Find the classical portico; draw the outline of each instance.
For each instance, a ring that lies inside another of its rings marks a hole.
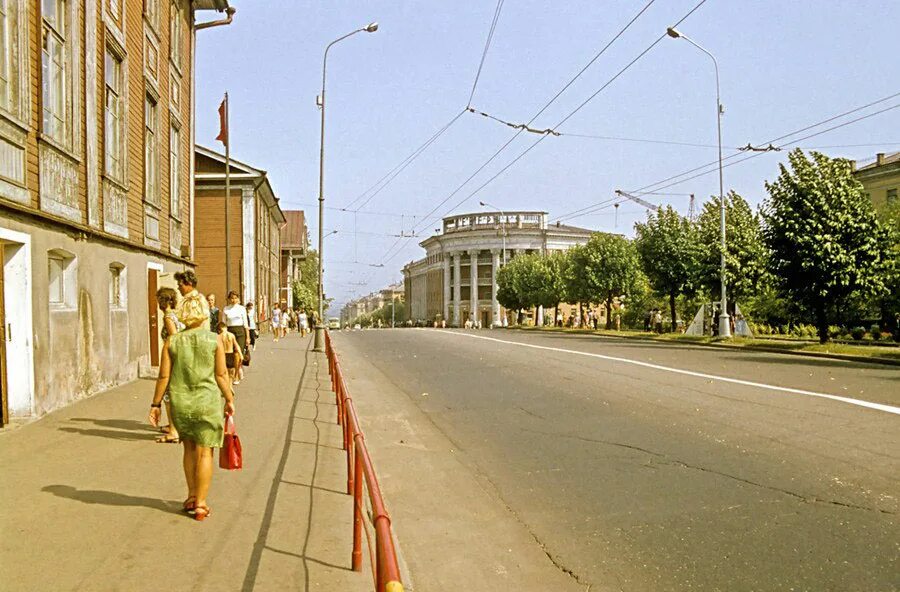
[[[507,313],[497,300],[498,288],[496,279],[500,268],[513,257],[535,253],[544,254],[582,244],[589,239],[591,231],[559,224],[548,224],[546,212],[516,211],[503,213],[493,212],[458,215],[444,218],[442,233],[432,236],[420,243],[426,250],[426,258],[408,263],[403,270],[411,319],[428,324],[444,320],[451,326],[462,326],[469,319],[482,327],[502,326]]]

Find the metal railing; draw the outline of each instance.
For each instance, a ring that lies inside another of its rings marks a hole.
[[[333,390],[336,394],[337,420],[343,430],[343,448],[347,453],[347,493],[353,495],[353,546],[351,558],[353,571],[362,571],[362,536],[364,528],[363,489],[364,483],[369,494],[369,500],[375,533],[374,559],[372,555],[372,544],[367,530],[366,533],[376,592],[403,592],[396,553],[392,534],[390,517],[386,509],[371,459],[353,402],[346,385],[338,358],[331,342],[330,332],[325,330],[325,348]]]

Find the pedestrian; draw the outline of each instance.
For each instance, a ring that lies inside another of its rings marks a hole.
[[[177,333],[185,328],[184,324],[179,321],[175,312],[177,301],[177,292],[173,289],[164,287],[159,289],[156,294],[158,307],[163,313],[163,327],[161,331],[161,337],[164,343],[172,335]],[[172,411],[170,399],[167,391],[163,397],[169,423],[160,429],[163,435],[157,438],[156,443],[179,443],[179,435],[172,419]]]
[[[248,301],[245,306],[247,312],[249,327],[249,334],[250,348],[255,351],[256,347],[256,342],[258,335],[257,314],[252,301]]]
[[[275,303],[272,313],[271,322],[271,326],[275,342],[278,342],[280,337],[280,330],[282,318],[282,312],[279,305]]]
[[[163,347],[159,373],[149,413],[149,421],[156,428],[159,424],[163,397],[168,392],[171,400],[172,420],[179,434],[183,448],[183,467],[188,493],[183,505],[185,511],[193,514],[195,520],[201,521],[211,515],[207,500],[213,468],[213,448],[222,447],[224,432],[224,414],[233,415],[235,411],[232,388],[228,379],[223,345],[204,325],[208,320],[208,309],[193,299],[182,301],[180,320],[187,326],[185,330],[168,336]],[[180,284],[182,280],[197,281],[193,272],[188,272],[192,277],[178,279]],[[225,397],[224,412],[221,397]]]
[[[558,327],[562,327],[563,325],[563,317],[561,312],[557,311],[556,315],[556,319],[555,319],[557,328]]]
[[[661,312],[657,309],[654,314],[654,322],[655,332],[659,334],[663,334],[663,318]]]
[[[220,318],[220,311],[216,304],[216,296],[213,294],[208,294],[207,298],[209,313],[209,326],[211,331],[216,333]]]
[[[197,275],[191,270],[175,273],[174,277],[178,285],[178,289],[182,296],[181,300],[176,307],[176,316],[180,322],[188,328],[195,328],[188,324],[186,318],[194,322],[196,319],[192,316],[195,309],[202,310],[205,316],[202,323],[203,328],[210,330],[209,320],[210,316],[207,300],[196,290],[197,280]],[[215,331],[214,326],[211,330]]]
[[[644,318],[644,332],[650,332],[652,319],[654,312],[653,310],[648,310]]]
[[[224,347],[226,366],[232,386],[240,384],[241,377],[240,372],[243,360],[243,356],[238,342],[234,334],[229,331],[225,321],[220,321],[218,328],[218,338]]]
[[[286,302],[282,301],[281,306],[282,315],[281,328],[281,334],[282,338],[286,338],[289,330],[291,319],[291,311],[287,306]]]
[[[309,329],[309,325],[308,316],[305,310],[301,309],[299,315],[298,314],[299,330],[302,338],[308,333]]]
[[[243,365],[249,365],[248,332],[249,334],[249,317],[246,308],[239,303],[239,297],[236,291],[231,291],[228,295],[228,305],[222,310],[223,322],[225,322],[229,332],[234,335],[242,356],[242,366],[238,366],[237,370],[238,380],[242,379],[243,373]]]

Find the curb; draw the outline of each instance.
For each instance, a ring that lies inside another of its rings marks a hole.
[[[658,343],[668,343],[679,346],[686,345],[696,345],[736,351],[740,350],[770,353],[825,359],[829,359],[890,366],[900,366],[900,360],[895,360],[884,358],[857,356],[850,354],[842,354],[834,353],[793,351],[763,346],[733,346],[714,343],[695,342],[657,339],[653,337],[623,335],[619,336],[594,333],[589,331],[574,333],[598,338],[625,339]],[[507,327],[503,329],[525,332],[556,333],[563,335],[570,334],[564,331],[544,331],[540,329],[529,329],[514,327]]]

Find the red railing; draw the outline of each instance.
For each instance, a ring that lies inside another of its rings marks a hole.
[[[384,502],[358,417],[343,376],[340,364],[331,342],[330,332],[325,331],[325,347],[333,390],[336,394],[337,420],[343,430],[343,447],[347,452],[347,493],[353,495],[353,546],[351,558],[353,571],[361,571],[362,567],[363,499],[363,486],[365,482],[372,511],[375,534],[375,557],[372,559],[372,545],[366,532],[376,592],[403,592],[389,517]]]

